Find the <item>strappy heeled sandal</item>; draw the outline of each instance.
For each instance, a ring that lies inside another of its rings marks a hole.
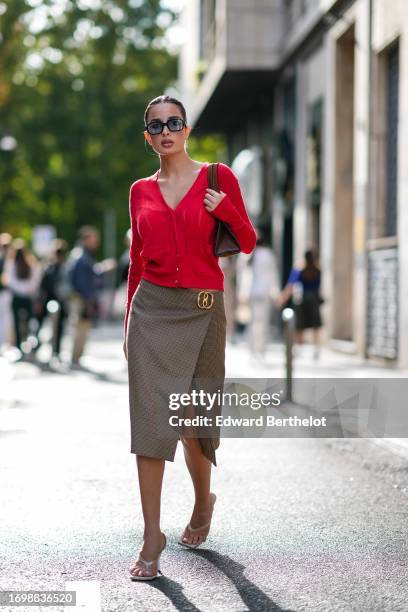
[[[182,536],[179,540],[178,543],[183,546],[192,549],[196,548],[206,541],[209,532],[212,519],[212,515],[214,510],[214,505],[216,500],[216,496],[214,493],[210,493],[212,500],[212,508],[210,521],[206,524],[198,528],[192,528],[190,522],[187,526],[184,531],[188,530],[191,534],[203,535],[203,539],[195,544],[191,544],[183,541]],[[198,533],[203,531],[206,530],[205,533]]]
[[[145,569],[149,571],[151,567],[154,563],[157,563],[157,573],[153,575],[136,575],[130,574],[131,580],[138,581],[145,581],[154,579],[162,576],[162,573],[160,569],[160,557],[162,553],[166,547],[167,541],[165,534],[163,534],[165,538],[165,543],[157,558],[150,561],[146,561],[139,553],[139,557],[135,565],[131,570],[135,569],[137,563],[142,563],[145,567],[139,569]]]

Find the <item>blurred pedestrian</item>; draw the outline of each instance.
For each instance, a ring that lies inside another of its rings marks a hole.
[[[81,227],[78,232],[79,244],[73,250],[69,259],[69,276],[72,290],[71,305],[74,323],[74,335],[72,353],[72,365],[77,366],[84,351],[87,338],[92,325],[99,315],[99,308],[98,293],[103,287],[103,274],[114,269],[117,264],[112,260],[108,259],[98,263],[94,260],[94,256],[100,246],[100,234],[97,227],[87,225]]]
[[[276,258],[272,249],[260,230],[257,230],[257,242],[254,250],[248,263],[251,271],[251,281],[249,291],[249,299],[251,311],[251,317],[249,329],[249,345],[252,356],[257,359],[265,357],[267,344],[270,334],[271,317],[274,301],[279,294],[280,289]]]
[[[237,341],[244,339],[247,343],[248,336],[248,332],[251,320],[251,311],[249,299],[252,275],[251,268],[249,264],[250,258],[247,254],[239,253],[236,258],[235,292],[236,294],[234,318],[236,332],[235,337]]]
[[[25,243],[22,239],[18,238],[13,241],[10,255],[7,259],[5,265],[5,270],[7,281],[7,285],[11,292],[12,296],[12,311],[14,320],[15,340],[15,344],[18,349],[22,350],[22,344],[28,337],[30,329],[30,322],[34,319],[33,306],[33,301],[37,294],[41,278],[41,267],[31,252],[26,249]],[[22,352],[29,352],[28,347]]]
[[[11,312],[11,303],[12,297],[8,285],[5,269],[5,265],[7,257],[12,241],[12,236],[7,233],[1,233],[0,236],[0,353],[10,340],[12,323]]]
[[[116,275],[116,287],[113,306],[113,313],[114,317],[122,318],[125,314],[126,304],[127,287],[130,259],[130,255],[129,251],[131,242],[131,231],[130,229],[125,233],[124,242],[125,248],[118,261]]]
[[[117,268],[116,283],[116,287],[119,287],[124,284],[127,284],[129,268],[130,260],[130,255],[129,251],[131,242],[131,228],[126,233],[124,240],[125,249],[119,258]]]
[[[45,268],[42,277],[39,290],[37,319],[38,319],[37,339],[38,341],[37,349],[40,345],[39,334],[45,319],[49,316],[53,317],[52,353],[54,357],[59,357],[65,321],[68,315],[68,300],[70,292],[70,287],[66,262],[68,247],[67,242],[61,239],[55,239],[52,245],[51,260]]]
[[[277,299],[277,304],[282,307],[297,290],[299,290],[299,294],[295,300],[294,308],[296,316],[296,342],[301,345],[304,343],[304,331],[311,328],[313,332],[314,354],[315,359],[319,357],[320,347],[320,330],[322,326],[322,320],[320,312],[320,305],[324,302],[320,295],[321,279],[321,272],[316,260],[313,250],[306,250],[304,257],[304,261],[302,266],[295,266],[291,271],[286,285]]]
[[[235,314],[237,305],[236,284],[236,258],[232,257],[224,257],[219,260],[220,269],[222,269],[224,276],[224,297],[226,321],[226,340],[234,344],[236,339],[235,334],[236,323],[235,318]]]

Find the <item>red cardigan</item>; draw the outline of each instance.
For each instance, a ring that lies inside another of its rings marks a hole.
[[[207,186],[207,161],[202,167],[194,183],[173,210],[164,199],[157,180],[159,170],[150,177],[139,179],[131,185],[129,203],[132,239],[130,249],[130,259],[125,324],[125,334],[132,298],[142,277],[155,284],[174,287],[183,287],[224,290],[224,275],[213,252],[217,219],[224,221],[231,227],[244,253],[251,254],[256,242],[256,234],[246,211],[237,177],[228,166],[220,162],[218,168],[219,187],[226,195],[211,213],[205,208],[204,199]]]

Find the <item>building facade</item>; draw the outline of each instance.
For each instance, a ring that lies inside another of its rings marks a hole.
[[[228,140],[228,160],[241,177],[248,208],[255,224],[267,230],[279,262],[283,286],[293,263],[301,259],[306,248],[313,247],[318,252],[322,270],[326,343],[338,349],[386,361],[392,366],[408,367],[408,244],[407,237],[408,209],[404,204],[408,195],[408,125],[402,109],[408,108],[408,4],[401,0],[220,0],[188,0],[180,18],[188,34],[179,62],[179,89],[194,129],[199,133],[223,132]]]

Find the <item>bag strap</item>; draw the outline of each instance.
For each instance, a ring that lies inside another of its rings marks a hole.
[[[218,192],[220,191],[219,187],[218,178],[218,163],[210,163],[208,167],[208,187]]]

